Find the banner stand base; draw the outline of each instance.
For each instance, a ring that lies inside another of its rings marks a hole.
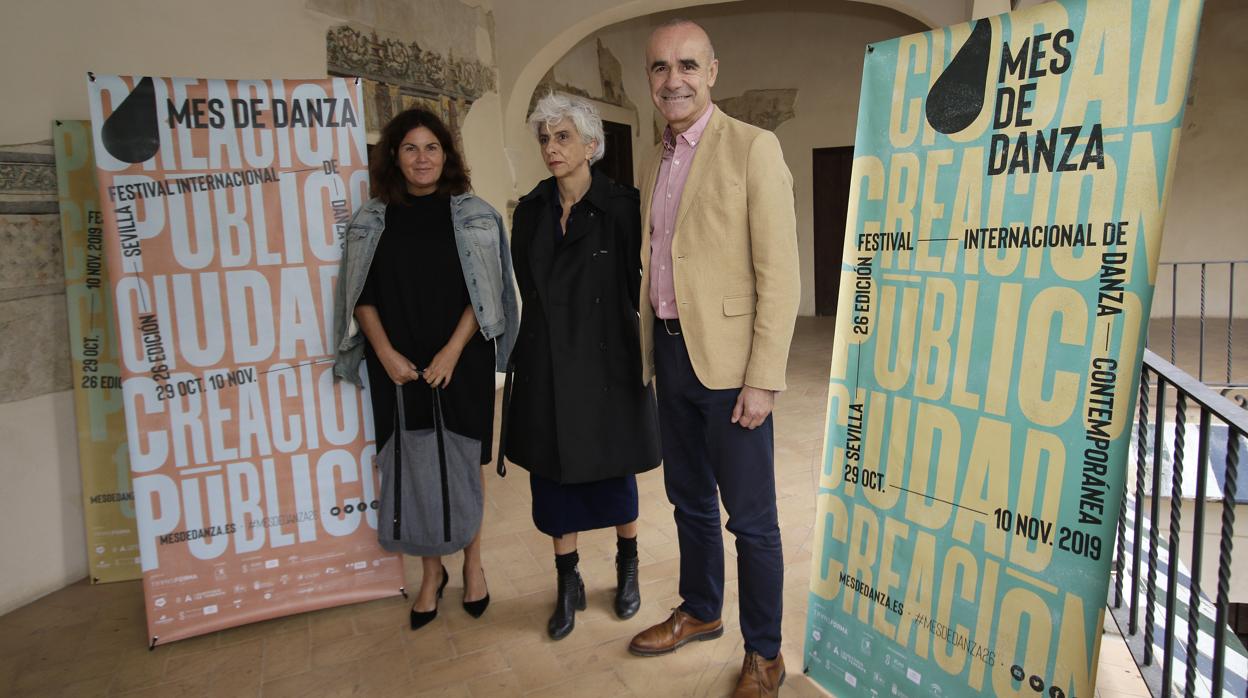
[[[158,636],[152,636],[151,641],[149,645],[149,652],[154,650],[154,646],[155,647],[158,640]]]
[[[408,596],[406,592],[405,587],[400,587],[399,589],[399,593],[407,600]]]

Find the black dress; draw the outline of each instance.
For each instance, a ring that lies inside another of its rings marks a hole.
[[[509,409],[507,458],[530,471],[534,523],[540,531],[551,536],[618,525],[637,519],[636,475],[659,465],[658,427],[652,390],[641,382],[636,305],[640,276],[639,196],[634,188],[617,186],[596,172],[589,191],[572,209],[564,232],[559,222],[562,211],[554,178],[546,180],[520,201],[515,213],[511,248],[524,310],[513,356],[515,379]]]
[[[387,205],[384,227],[357,305],[375,306],[391,346],[422,370],[452,335],[470,301],[454,236],[449,197],[436,194],[418,197],[406,196],[404,201]],[[491,461],[495,386],[494,379],[494,342],[485,339],[478,330],[463,349],[450,383],[442,392],[441,400],[446,429],[482,442],[481,465]],[[365,354],[378,449],[391,437],[395,417],[395,386],[371,346],[366,343]],[[432,389],[421,379],[403,386],[406,425],[408,429],[433,428]]]

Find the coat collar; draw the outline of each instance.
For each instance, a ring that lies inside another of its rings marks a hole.
[[[608,177],[597,170],[593,170],[590,188],[580,201],[589,203],[601,212],[607,212],[613,184]],[[552,176],[538,183],[530,192],[519,200],[523,202],[532,199],[539,199],[547,205],[552,205],[560,198],[556,178]]]

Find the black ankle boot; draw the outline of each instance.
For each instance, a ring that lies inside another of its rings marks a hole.
[[[638,575],[638,567],[639,561],[637,556],[627,557],[617,554],[616,558],[617,576],[617,588],[614,603],[614,609],[618,618],[623,619],[631,618],[638,612],[640,605],[640,597]]]
[[[572,567],[569,571],[558,570],[557,587],[557,594],[555,608],[548,622],[548,634],[554,640],[559,640],[567,636],[574,629],[575,615],[576,610],[586,610],[586,599],[584,585],[577,567]]]

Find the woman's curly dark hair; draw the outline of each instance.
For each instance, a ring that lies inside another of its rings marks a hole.
[[[432,132],[441,145],[445,158],[441,174],[437,184],[437,193],[444,195],[455,195],[467,192],[471,186],[468,170],[449,130],[438,116],[425,109],[413,108],[398,114],[382,128],[380,141],[374,146],[369,169],[373,194],[387,204],[402,200],[407,191],[407,182],[397,164],[398,147],[411,130],[423,126]]]

